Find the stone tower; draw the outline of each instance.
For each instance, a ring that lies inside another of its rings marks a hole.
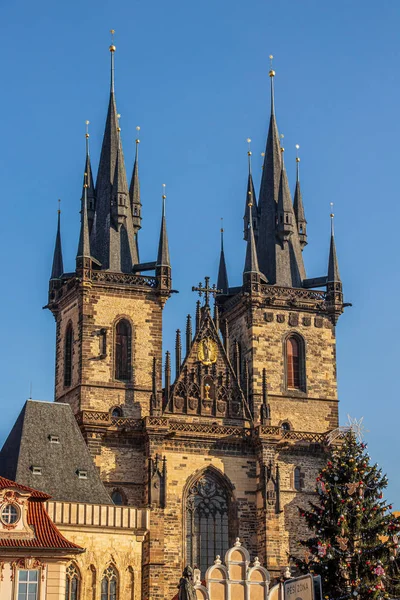
[[[327,275],[311,280],[306,277],[302,251],[307,242],[306,220],[298,175],[292,203],[275,115],[273,86],[275,73],[271,70],[271,115],[258,203],[252,176],[250,151],[243,234],[247,244],[241,287],[230,287],[221,230],[221,252],[217,286],[211,286],[208,278],[194,290],[200,293],[193,320],[188,314],[184,337],[177,329],[174,359],[168,351],[162,368],[162,307],[172,292],[164,197],[157,260],[149,263],[139,262],[138,233],[142,223],[137,151],[130,188],[127,184],[114,92],[114,46],[111,46],[111,94],[96,184],[95,188],[87,145],[81,213],[81,230],[74,273],[63,273],[60,230],[58,226],[48,305],[57,322],[56,400],[70,403],[113,502],[151,507],[149,530],[142,559],[142,599],[173,599],[183,565],[198,566],[202,572],[240,536],[253,557],[258,556],[274,577],[287,565],[287,552],[297,552],[297,541],[301,533],[297,507],[311,498],[315,488],[315,475],[325,457],[326,433],[338,426],[335,341],[335,326],[344,306],[332,222],[331,241]],[[175,379],[171,379],[172,361],[175,366]],[[155,276],[142,275],[152,269]]]

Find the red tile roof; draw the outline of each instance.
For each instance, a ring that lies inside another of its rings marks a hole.
[[[47,513],[43,502],[50,497],[46,494],[16,483],[10,480],[0,477],[0,489],[18,489],[24,492],[31,492],[31,496],[28,500],[27,522],[32,528],[35,534],[34,539],[13,539],[11,530],[9,536],[10,537],[0,538],[0,548],[16,548],[20,549],[29,548],[38,548],[46,550],[64,550],[70,552],[84,552],[83,548],[67,540],[60,532],[52,521]]]
[[[0,489],[7,489],[11,488],[16,489],[22,492],[30,492],[31,497],[38,498],[45,500],[50,499],[48,498],[52,497],[45,493],[17,483],[4,477],[0,476]]]

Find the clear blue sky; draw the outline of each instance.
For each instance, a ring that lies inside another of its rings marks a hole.
[[[0,444],[4,439],[28,395],[31,381],[35,399],[53,399],[55,325],[51,314],[41,309],[46,302],[56,223],[57,197],[62,199],[62,225],[65,269],[73,269],[78,237],[79,207],[84,159],[84,120],[91,120],[91,152],[96,169],[109,93],[109,29],[116,29],[116,94],[127,168],[131,172],[137,124],[141,126],[140,171],[144,221],[140,241],[142,261],[155,259],[159,226],[162,182],[167,184],[167,212],[174,285],[180,292],[169,301],[164,313],[165,349],[172,349],[175,328],[184,327],[185,315],[194,309],[195,298],[189,289],[205,275],[217,275],[220,216],[225,218],[227,260],[231,285],[240,282],[245,250],[242,234],[247,168],[246,137],[253,138],[253,166],[257,189],[268,121],[269,105],[268,54],[274,54],[277,120],[280,131],[285,134],[286,162],[293,190],[295,145],[300,143],[302,187],[310,242],[304,253],[309,277],[326,273],[329,236],[329,202],[335,202],[337,245],[346,301],[354,303],[341,318],[337,329],[339,394],[342,424],[348,414],[365,417],[370,454],[390,476],[389,498],[400,510],[400,477],[397,465],[399,403],[399,317],[396,305],[400,294],[398,267],[400,95],[399,53],[400,2],[361,0],[330,2],[311,0],[205,0],[196,3],[186,0],[105,2],[101,0],[59,2],[22,0],[2,4],[3,44],[0,168],[2,176],[2,216],[0,226],[0,252],[3,267],[1,305],[2,325],[0,396],[1,409]]]

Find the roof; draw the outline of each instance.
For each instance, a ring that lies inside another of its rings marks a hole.
[[[69,405],[62,403],[54,403],[28,400],[25,404],[0,452],[0,474],[9,479],[52,496],[54,500],[75,502],[104,504],[113,504],[103,484]],[[41,467],[42,475],[37,475],[33,473],[33,467]],[[86,479],[79,478],[78,471],[86,471]],[[50,435],[58,438],[58,443],[50,442]]]
[[[11,480],[4,477],[0,476],[0,489],[8,489],[12,488],[24,493],[30,493],[32,498],[39,498],[43,500],[46,500],[52,497],[45,493],[23,485],[17,483]]]
[[[60,532],[51,520],[45,509],[44,502],[49,496],[39,491],[17,483],[0,476],[0,489],[5,489],[7,488],[16,489],[22,492],[30,492],[32,496],[28,499],[27,518],[27,522],[33,529],[35,536],[33,539],[24,539],[20,537],[14,538],[11,532],[4,538],[0,537],[0,548],[36,548],[52,550],[63,550],[81,552],[85,551],[81,547],[67,540]]]

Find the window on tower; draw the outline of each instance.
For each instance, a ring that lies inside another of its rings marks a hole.
[[[65,335],[64,356],[64,387],[70,387],[72,382],[72,363],[73,341],[73,330],[72,325],[73,324],[69,323],[66,329]]]
[[[117,596],[118,588],[118,577],[116,569],[110,565],[103,573],[101,585],[101,600],[118,600],[118,594]]]
[[[286,385],[287,389],[301,390],[305,392],[305,360],[304,343],[301,337],[297,335],[290,335],[285,342],[285,355],[286,377]]]
[[[200,568],[203,577],[209,565],[213,563],[216,555],[224,556],[233,537],[232,500],[231,494],[227,484],[219,474],[207,469],[189,488],[185,502],[186,558],[186,563],[194,568]]]
[[[131,381],[131,324],[125,319],[118,321],[116,326],[115,345],[115,379],[123,381]]]

